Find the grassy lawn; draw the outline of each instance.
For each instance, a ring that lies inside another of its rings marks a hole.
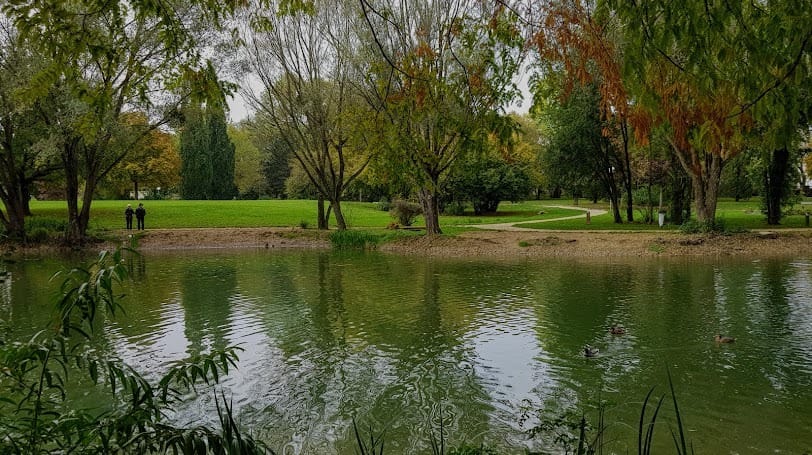
[[[229,227],[296,227],[305,224],[311,228],[316,226],[316,202],[311,200],[239,200],[219,201],[149,200],[143,202],[147,211],[146,228],[206,228]],[[471,212],[461,216],[441,216],[440,223],[446,233],[453,233],[471,230],[464,225],[502,223],[550,219],[583,214],[580,210],[564,209],[555,206],[573,206],[573,201],[564,199],[500,204],[498,214],[486,216],[474,216]],[[757,200],[745,201],[720,200],[716,216],[731,229],[775,229],[766,225]],[[379,210],[376,203],[346,202],[341,204],[350,228],[383,229],[394,220],[387,212]],[[610,214],[592,217],[592,224],[586,225],[585,217],[569,220],[527,224],[521,226],[543,229],[567,229],[578,230],[589,229],[658,230],[657,224],[649,225],[640,223],[615,225]],[[90,228],[94,230],[122,229],[124,225],[123,213],[127,203],[137,205],[134,201],[100,200],[93,202]],[[67,213],[65,201],[32,201],[31,208],[35,217],[66,219]],[[787,216],[780,227],[804,227],[804,217],[800,212],[800,207],[812,212],[812,205],[796,206],[798,214]],[[578,207],[608,210],[608,205],[581,200]],[[662,229],[677,229],[677,226],[668,225]],[[417,219],[416,226],[422,225],[422,219]],[[640,219],[643,215],[636,211],[635,216]]]

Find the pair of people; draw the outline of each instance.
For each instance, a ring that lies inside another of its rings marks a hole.
[[[146,212],[143,206],[143,203],[139,203],[138,207],[133,211],[131,204],[127,204],[127,208],[125,210],[126,229],[132,230],[132,220],[134,214],[137,221],[137,229],[141,230],[145,229],[144,224],[144,220]]]

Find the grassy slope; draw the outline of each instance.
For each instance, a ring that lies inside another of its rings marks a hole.
[[[194,201],[168,200],[164,201],[143,201],[147,211],[146,228],[205,228],[228,227],[283,227],[300,226],[303,222],[313,228],[316,224],[316,201],[299,200],[215,201]],[[468,224],[499,223],[549,219],[583,214],[581,211],[557,208],[556,205],[573,205],[571,200],[547,200],[516,203],[502,203],[498,214],[490,216],[441,216],[441,224],[446,232],[451,233],[469,229],[463,226]],[[757,229],[775,228],[766,225],[757,200],[738,202],[723,200],[719,204],[717,218],[723,220],[728,228]],[[382,228],[394,220],[388,213],[377,209],[377,203],[347,202],[341,204],[351,228],[377,229]],[[521,225],[545,229],[623,229],[643,230],[658,229],[656,225],[648,225],[636,223],[615,225],[608,214],[594,217],[588,226],[583,218],[542,223]],[[90,228],[100,230],[124,228],[123,210],[130,201],[109,201],[93,201]],[[66,204],[61,201],[33,201],[31,207],[35,217],[66,219]],[[782,223],[782,227],[804,227],[804,215],[796,214],[787,217]],[[607,209],[605,204],[594,205],[581,201],[578,207]],[[803,208],[812,211],[812,207],[807,205]],[[423,220],[418,219],[416,225],[420,226]],[[640,219],[640,211],[634,214]]]

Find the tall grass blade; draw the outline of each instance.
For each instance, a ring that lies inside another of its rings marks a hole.
[[[352,420],[355,439],[360,455],[383,455],[384,451],[384,439],[382,433],[380,437],[376,438],[372,429],[370,427],[369,436],[370,440],[368,446],[364,441],[358,428],[354,417]]]
[[[667,369],[668,380],[675,411],[677,422],[677,426],[679,434],[679,441],[677,440],[677,436],[672,428],[671,430],[673,439],[677,450],[680,455],[686,455],[689,453],[687,447],[684,431],[684,426],[679,409],[674,387],[672,377],[670,373],[670,369]]]
[[[663,403],[664,397],[660,397],[648,424],[645,424],[646,416],[649,402],[656,387],[652,387],[647,394],[644,400],[641,411],[638,427],[638,455],[650,455],[651,451],[651,443],[653,438],[654,430],[659,411]]]
[[[576,454],[579,455],[586,455],[586,451],[585,447],[586,443],[586,420],[584,416],[582,416],[578,426],[579,426],[579,431],[578,446]]]

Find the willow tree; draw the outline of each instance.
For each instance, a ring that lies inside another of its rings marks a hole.
[[[812,45],[812,4],[805,2],[766,1],[762,2],[646,2],[642,5],[621,0],[598,1],[598,20],[619,20],[624,55],[623,82],[635,104],[631,117],[637,134],[643,136],[656,127],[666,128],[672,151],[691,178],[697,218],[702,222],[714,222],[721,173],[724,165],[743,151],[756,132],[776,150],[786,149],[792,145],[805,98],[802,94],[811,88],[809,52]]]
[[[363,134],[372,116],[362,99],[357,83],[364,76],[355,72],[353,63],[359,44],[353,19],[359,15],[352,2],[315,1],[313,10],[301,10],[270,16],[254,23],[258,26],[248,38],[247,53],[251,68],[261,84],[261,91],[246,90],[247,98],[256,111],[254,125],[283,140],[297,163],[318,192],[319,228],[326,229],[330,209],[334,215],[339,230],[348,228],[341,205],[346,189],[368,165],[371,155]],[[330,207],[325,213],[323,200],[329,201]]]
[[[461,0],[378,1],[361,0],[377,59],[369,68],[369,82],[372,88],[369,100],[387,121],[381,127],[383,142],[391,152],[390,162],[400,164],[402,172],[417,186],[428,235],[441,233],[439,222],[439,195],[441,180],[459,158],[487,140],[487,135],[508,123],[501,113],[502,107],[517,94],[512,79],[520,64],[519,49],[523,41],[514,10],[506,6],[510,2],[472,2]]]

